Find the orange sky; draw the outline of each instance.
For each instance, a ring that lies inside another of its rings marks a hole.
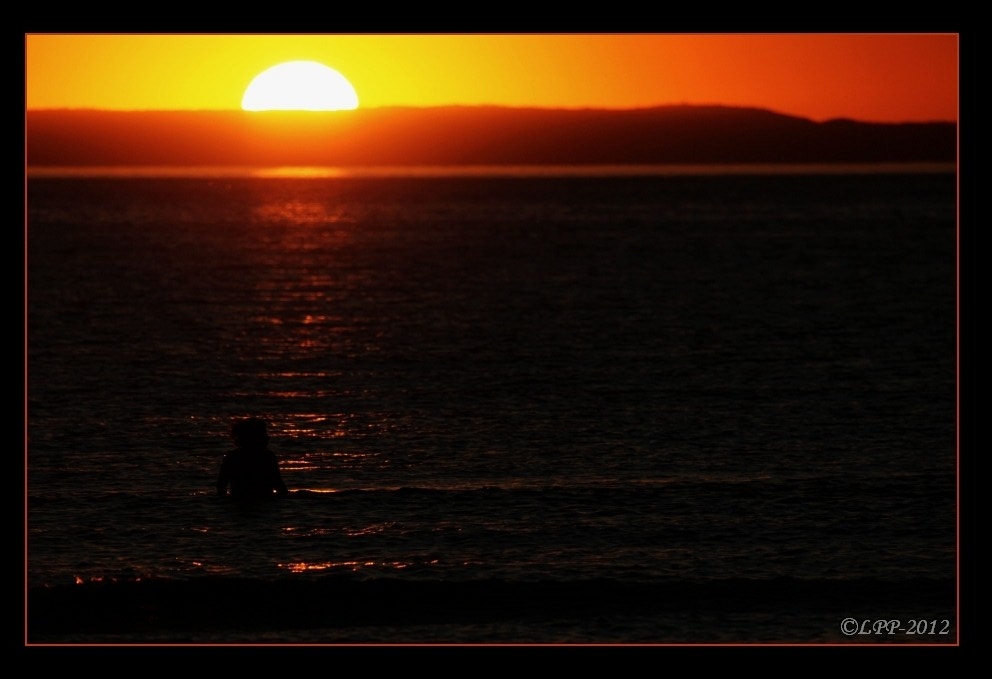
[[[883,122],[958,120],[958,36],[954,34],[816,34],[772,34],[350,35],[174,35],[25,34],[26,104],[28,109],[77,108],[152,110],[239,109],[243,92],[255,75],[280,62],[299,59],[319,61],[339,71],[355,86],[361,107],[498,104],[505,106],[627,108],[686,103],[755,106],[818,120],[840,117]]]

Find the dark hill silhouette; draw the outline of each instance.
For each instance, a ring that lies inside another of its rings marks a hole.
[[[230,166],[313,165],[317,166],[563,164],[894,162],[953,162],[956,158],[956,123],[949,122],[886,124],[839,120],[820,123],[763,109],[685,105],[625,110],[582,109],[572,110],[486,107],[386,108],[331,112],[155,111],[38,110],[26,112],[27,165],[205,165]]]

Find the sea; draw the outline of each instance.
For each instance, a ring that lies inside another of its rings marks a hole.
[[[26,173],[25,588],[25,645],[433,646],[950,645],[958,644],[957,181],[955,167],[865,166],[752,166],[303,169],[270,170],[109,168]],[[264,417],[289,496],[248,505],[216,496],[215,483],[233,420]]]

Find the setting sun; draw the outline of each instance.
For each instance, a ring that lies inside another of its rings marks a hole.
[[[338,71],[314,61],[292,61],[273,66],[254,78],[245,91],[242,101],[242,109],[249,111],[282,110],[305,110],[314,111],[349,110],[358,108],[358,97],[351,83]]]

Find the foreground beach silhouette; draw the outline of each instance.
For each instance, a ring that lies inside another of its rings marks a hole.
[[[230,497],[241,500],[255,500],[268,498],[276,494],[280,496],[288,495],[288,491],[282,479],[275,454],[268,449],[267,422],[258,418],[248,418],[234,422],[230,432],[236,448],[225,455],[216,484],[218,496],[228,496],[228,486],[230,486]]]

